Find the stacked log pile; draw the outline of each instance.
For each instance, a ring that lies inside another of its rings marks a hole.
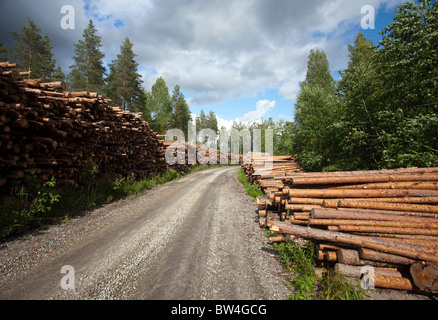
[[[201,144],[195,145],[187,142],[167,141],[162,141],[162,150],[164,154],[167,150],[176,163],[172,163],[171,168],[180,172],[184,172],[196,165],[210,165],[221,164],[242,163],[243,155],[234,155],[230,153],[225,153],[219,150],[212,150]],[[214,157],[212,152],[217,153]]]
[[[162,143],[157,138],[155,134],[142,119],[141,114],[128,112],[109,105],[110,101],[95,93],[85,92],[66,92],[64,82],[45,83],[40,79],[22,79],[21,74],[15,71],[16,64],[5,62],[0,64],[0,185],[2,194],[9,193],[12,185],[19,182],[24,178],[25,170],[31,168],[42,183],[54,176],[58,183],[76,185],[80,179],[81,170],[91,156],[99,166],[99,174],[109,173],[116,176],[133,177],[163,173],[167,168],[162,150]]]
[[[271,241],[283,241],[289,237],[297,239],[316,240],[320,244],[319,259],[332,266],[346,276],[360,278],[364,266],[374,266],[374,287],[438,293],[438,168],[412,168],[407,169],[383,170],[356,172],[314,173],[292,173],[281,177],[283,186],[258,200],[260,225],[269,227],[272,231],[280,234]]]
[[[263,154],[246,154],[242,166],[242,168],[249,182],[256,185],[264,192],[265,196],[258,197],[256,205],[257,205],[261,216],[265,217],[267,212],[273,213],[274,212],[284,216],[285,212],[278,212],[278,206],[287,196],[283,195],[283,189],[287,187],[283,181],[285,178],[303,171],[292,156],[275,156],[269,157],[269,155]]]

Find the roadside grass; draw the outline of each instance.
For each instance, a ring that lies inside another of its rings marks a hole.
[[[173,180],[179,179],[187,174],[199,171],[221,167],[228,165],[195,166],[182,173],[170,170],[159,176],[136,179],[123,178],[115,179],[108,176],[99,178],[94,178],[98,168],[91,159],[89,165],[85,166],[84,171],[81,176],[81,185],[76,188],[68,186],[58,187],[54,178],[39,188],[36,176],[27,171],[23,185],[16,185],[10,202],[0,205],[0,241],[13,237],[20,236],[33,229],[43,229],[48,225],[59,222],[68,224],[70,217],[97,207],[106,204],[145,193],[152,188]]]
[[[263,191],[260,190],[255,184],[251,184],[249,183],[243,170],[244,169],[240,169],[238,172],[238,177],[237,175],[238,180],[242,183],[248,195],[249,195],[254,199],[252,200],[256,200],[258,195],[259,196],[264,195]]]
[[[330,270],[325,270],[322,277],[318,278],[315,269],[324,266],[317,263],[317,258],[319,246],[317,242],[313,241],[308,241],[304,247],[297,245],[292,239],[288,241],[274,244],[284,268],[294,274],[284,284],[294,292],[288,299],[293,300],[365,300],[369,298],[361,287],[359,283],[355,284],[347,280],[343,275]],[[238,179],[243,185],[247,193],[256,201],[258,195],[265,195],[256,185],[249,183],[242,169],[238,171]],[[270,237],[277,235],[265,227],[265,236]]]
[[[324,270],[322,277],[318,278],[315,269],[324,266],[316,264],[319,245],[314,241],[308,241],[305,246],[299,246],[292,240],[288,241],[274,244],[274,247],[278,250],[279,256],[285,269],[294,273],[294,277],[290,279],[284,284],[294,289],[294,294],[289,296],[288,299],[293,300],[365,300],[369,298],[361,287],[359,283],[356,284],[349,281],[342,275],[331,270]]]

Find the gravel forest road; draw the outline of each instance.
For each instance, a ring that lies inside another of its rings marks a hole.
[[[255,222],[256,212],[252,201],[237,178],[238,167],[222,167],[189,174],[183,178],[153,189],[146,194],[107,205],[72,219],[68,223],[55,225],[23,238],[0,244],[0,299],[129,299],[170,300],[231,300],[284,299],[291,293],[283,284],[284,276],[280,262],[272,255],[272,248],[263,232]],[[65,278],[74,275],[74,289],[66,289],[61,286]],[[72,266],[70,270],[61,273],[62,266]]]

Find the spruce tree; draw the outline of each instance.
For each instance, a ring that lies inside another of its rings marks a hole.
[[[29,72],[29,78],[37,78],[50,79],[51,76],[55,69],[55,65],[56,61],[53,59],[53,55],[51,51],[53,47],[50,44],[50,40],[46,33],[43,37],[41,34],[41,29],[29,18],[27,18],[28,26],[20,26],[20,33],[15,31],[9,31],[12,35],[15,41],[12,46],[10,53],[10,60],[19,64],[20,68],[19,70]]]
[[[120,54],[117,55],[117,59],[113,61],[110,67],[110,74],[108,78],[107,90],[107,94],[113,101],[121,105],[122,108],[126,110],[133,111],[136,99],[141,95],[141,83],[142,85],[141,75],[137,73],[138,65],[135,60],[136,55],[132,49],[133,45],[130,41],[128,37],[126,37],[120,49]]]
[[[83,32],[83,39],[78,42],[75,46],[74,53],[75,53],[74,60],[74,64],[70,66],[71,71],[69,77],[71,89],[75,91],[81,91],[102,92],[105,84],[104,77],[106,70],[103,64],[102,60],[106,55],[99,49],[102,47],[101,38],[97,33],[97,29],[94,25],[92,20],[90,20],[88,26]]]
[[[336,89],[333,79],[330,72],[329,65],[326,55],[323,51],[316,50],[312,50],[309,56],[308,69],[305,81],[300,84],[301,89],[297,97],[297,101],[295,105],[295,120],[296,124],[293,142],[293,147],[296,153],[296,157],[305,170],[310,171],[319,171],[328,166],[332,166],[338,151],[338,147],[336,139],[337,131],[332,124],[336,122],[338,116],[337,109],[338,102],[335,95]]]
[[[58,64],[53,73],[50,79],[50,81],[65,81],[66,79],[65,73],[63,71],[60,65]]]
[[[176,85],[174,89],[172,97],[173,119],[173,128],[181,129],[184,133],[187,140],[189,124],[191,120],[190,110],[183,94],[180,90],[180,86]]]

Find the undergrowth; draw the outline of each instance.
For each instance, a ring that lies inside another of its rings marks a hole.
[[[256,200],[257,196],[259,196],[264,195],[263,191],[260,190],[255,184],[251,184],[249,183],[243,170],[244,169],[240,169],[238,172],[238,180],[242,183],[245,188],[246,192],[254,199],[252,200]]]
[[[319,280],[314,269],[318,267],[316,258],[318,253],[318,244],[313,241],[309,241],[303,248],[290,239],[290,241],[274,244],[285,269],[294,273],[294,277],[290,278],[289,283],[285,284],[294,290],[294,294],[288,297],[290,300],[366,300],[367,296],[359,284],[354,284],[349,281],[342,275],[330,270],[324,273]]]

